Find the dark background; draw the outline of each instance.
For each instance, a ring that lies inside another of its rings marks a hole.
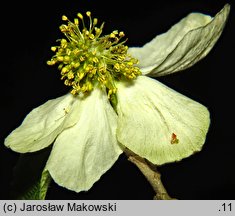
[[[179,73],[160,78],[159,80],[176,90],[207,106],[211,114],[211,125],[206,142],[202,151],[178,163],[167,164],[159,168],[163,182],[170,195],[179,199],[235,199],[235,176],[234,172],[235,158],[235,141],[233,96],[234,80],[233,76],[235,59],[234,54],[235,24],[234,5],[231,1],[221,0],[182,0],[172,1],[168,0],[156,1],[84,1],[75,0],[71,1],[34,1],[15,3],[8,1],[1,5],[1,64],[0,68],[1,72],[0,86],[1,90],[0,123],[0,177],[1,181],[0,192],[0,199],[11,199],[9,193],[13,170],[20,155],[4,147],[3,143],[6,136],[21,123],[24,117],[34,108],[51,99],[65,94],[68,90],[59,79],[59,71],[54,67],[47,66],[46,62],[52,55],[50,48],[61,35],[58,27],[62,22],[60,17],[64,14],[71,18],[75,17],[77,13],[89,10],[101,21],[105,21],[105,34],[115,29],[124,31],[128,38],[127,45],[132,46],[142,46],[158,34],[165,32],[174,24],[191,12],[201,12],[214,16],[226,3],[230,3],[232,7],[228,22],[221,37],[209,55],[191,68]],[[122,155],[112,168],[87,192],[75,193],[60,187],[53,182],[49,189],[47,199],[152,199],[154,195],[151,187],[136,167],[132,164]]]

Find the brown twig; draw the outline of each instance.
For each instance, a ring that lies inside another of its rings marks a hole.
[[[169,196],[161,180],[161,175],[157,169],[156,170],[156,166],[154,166],[144,159],[139,156],[128,150],[129,151],[125,151],[126,155],[128,156],[128,160],[135,164],[143,174],[151,185],[156,194],[153,199],[160,200],[170,200],[174,199]]]

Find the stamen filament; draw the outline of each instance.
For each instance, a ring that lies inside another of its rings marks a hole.
[[[48,65],[52,65],[59,64],[58,69],[61,70],[61,79],[64,80],[64,84],[72,87],[71,94],[76,95],[81,92],[88,93],[94,89],[94,86],[98,86],[106,89],[108,98],[114,98],[110,95],[116,94],[117,89],[114,83],[123,79],[127,79],[129,80],[134,79],[141,74],[140,69],[135,65],[139,62],[128,54],[127,53],[128,47],[123,44],[127,41],[127,39],[120,41],[124,36],[124,33],[116,30],[108,35],[101,36],[104,25],[103,22],[100,27],[96,27],[98,20],[96,17],[92,21],[91,12],[87,11],[86,14],[89,20],[89,30],[86,28],[83,15],[79,13],[72,23],[66,16],[62,15],[62,20],[68,22],[67,26],[64,24],[60,26],[61,32],[65,35],[66,39],[65,38],[58,40],[61,44],[58,46],[53,46],[51,49],[55,54],[49,62],[48,60]],[[83,28],[80,31],[79,20],[81,20]]]

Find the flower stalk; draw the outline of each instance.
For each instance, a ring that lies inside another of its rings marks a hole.
[[[156,194],[153,199],[156,200],[171,200],[176,199],[171,197],[170,197],[163,184],[161,180],[161,175],[156,166],[153,165],[145,159],[135,154],[129,150],[125,151],[125,152],[128,158],[128,160],[138,167],[138,168],[146,178],[152,187]]]

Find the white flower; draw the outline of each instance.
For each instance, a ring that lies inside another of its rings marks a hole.
[[[130,58],[122,64],[108,63],[115,58],[107,53],[107,60],[101,62],[99,57],[104,54],[90,49],[87,51],[92,62],[88,64],[84,59],[87,55],[79,56],[80,62],[82,62],[84,71],[75,74],[71,68],[79,68],[80,64],[71,59],[61,56],[65,50],[68,57],[72,53],[68,43],[62,39],[60,48],[53,46],[52,51],[58,50],[55,58],[48,63],[55,64],[57,60],[63,62],[60,67],[65,84],[73,87],[71,93],[49,101],[30,112],[21,125],[12,132],[5,140],[5,145],[15,151],[22,153],[38,151],[54,143],[53,147],[45,168],[57,184],[77,192],[90,189],[95,182],[112,166],[126,147],[135,153],[157,165],[178,161],[191,155],[195,152],[200,151],[205,141],[210,122],[209,113],[206,107],[178,93],[155,80],[146,76],[157,77],[173,73],[190,67],[208,54],[222,33],[230,9],[230,5],[226,5],[214,18],[200,13],[192,13],[175,25],[167,32],[158,36],[141,48],[130,48],[127,52],[140,61],[139,66],[142,75],[138,76],[140,72],[132,65],[136,62],[126,54],[122,55],[124,46],[119,46],[115,60],[119,55],[121,59]],[[92,45],[92,49],[102,43],[106,46],[115,45],[111,39],[117,40],[124,35],[115,31],[106,37],[98,39],[102,27],[96,29],[96,35],[89,31],[79,31],[74,33],[85,35],[93,42],[95,37],[98,44]],[[94,84],[92,80],[87,77],[87,82],[80,81],[87,75],[83,72],[88,69],[93,74],[101,73],[96,78],[102,84]],[[62,25],[61,30],[73,41],[73,33],[67,34],[68,28],[73,28],[74,23],[67,26]],[[127,72],[120,75],[118,79],[113,77],[120,71],[120,67],[124,68]],[[110,102],[113,95],[117,99],[117,103],[112,106]],[[84,96],[80,91],[85,92],[89,90],[90,94]],[[108,71],[108,75],[102,72],[104,68]],[[80,51],[72,50],[77,56]],[[83,20],[83,16],[78,14],[79,19]],[[113,76],[112,67],[117,73]],[[86,14],[90,19],[90,11]],[[78,19],[73,22],[78,25]],[[92,25],[96,26],[96,19]],[[123,75],[127,79],[120,79]],[[63,16],[64,21],[68,18]],[[70,61],[70,65],[66,62]]]

